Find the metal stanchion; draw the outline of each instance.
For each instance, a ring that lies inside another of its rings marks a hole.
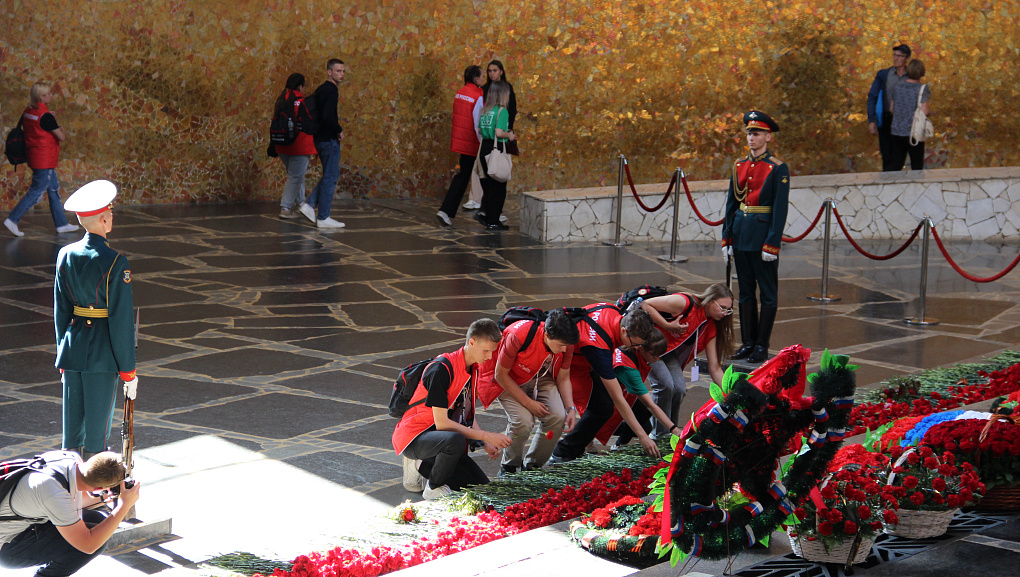
[[[940,321],[936,318],[925,316],[926,287],[927,283],[928,265],[928,255],[930,234],[933,224],[930,216],[925,215],[923,222],[923,233],[921,253],[921,272],[919,298],[919,312],[917,317],[903,319],[906,323],[911,325],[928,326],[939,324]]]
[[[631,241],[621,241],[622,217],[622,208],[624,185],[624,173],[626,161],[625,156],[621,154],[619,157],[618,180],[618,192],[616,202],[616,209],[615,220],[616,224],[615,233],[615,239],[613,242],[605,241],[602,243],[605,245],[618,247],[631,245]]]
[[[678,220],[680,201],[681,197],[680,192],[682,185],[682,180],[685,176],[681,168],[677,168],[674,177],[675,184],[674,205],[674,210],[672,230],[672,235],[670,251],[669,255],[661,255],[657,258],[661,260],[676,263],[688,262],[688,257],[677,255],[678,229]]]
[[[823,262],[821,294],[810,294],[806,297],[810,300],[825,303],[842,300],[840,296],[828,293],[829,260],[832,217],[832,212],[835,202],[832,198],[824,200],[825,212],[825,218],[823,248]]]

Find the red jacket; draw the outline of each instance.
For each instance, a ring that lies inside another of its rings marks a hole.
[[[432,408],[421,402],[415,406],[411,406],[396,425],[391,441],[397,454],[401,454],[408,445],[419,435],[435,425],[435,421]],[[469,382],[477,379],[477,363],[469,371],[465,364],[464,349],[462,348],[454,352],[438,355],[449,360],[453,366],[454,372],[448,392],[447,407],[451,406]],[[428,396],[428,391],[422,382],[418,386],[409,402],[410,406],[423,400]],[[477,388],[473,386],[472,395],[472,408],[477,398]]]
[[[592,383],[590,375],[592,368],[589,362],[582,353],[583,347],[592,346],[609,351],[613,351],[622,344],[620,328],[620,322],[623,315],[616,308],[606,308],[590,313],[589,317],[593,320],[611,337],[612,341],[608,343],[583,319],[576,324],[580,334],[580,339],[574,349],[574,353],[570,368],[573,400],[579,414],[583,414],[591,395],[592,389]],[[594,307],[611,303],[597,303],[583,308],[590,310]]]
[[[27,153],[27,163],[31,169],[52,169],[57,167],[59,157],[60,143],[56,136],[41,127],[40,120],[44,114],[49,112],[47,106],[43,103],[39,103],[35,108],[29,107],[23,113],[23,128]]]
[[[299,131],[295,140],[291,145],[277,145],[276,150],[278,154],[292,155],[313,155],[317,154],[314,144],[313,135]],[[298,119],[307,116],[307,109],[304,109],[303,104],[304,97],[300,91],[293,91],[286,95],[286,99],[293,99],[293,118]]]
[[[519,351],[509,372],[510,378],[519,385],[523,385],[534,379],[550,354],[544,343],[544,321],[538,327],[531,342],[524,351]],[[506,338],[500,341],[498,349],[491,359],[482,365],[479,376],[478,397],[486,408],[505,390],[495,379],[494,375],[498,358],[503,351]],[[520,320],[505,329],[504,334],[514,334],[518,342],[523,343],[534,321]],[[554,354],[550,374],[555,378],[562,366],[564,354]]]
[[[483,89],[472,83],[467,83],[455,95],[452,118],[452,129],[450,151],[464,155],[477,156],[481,141],[478,140],[473,112],[476,105],[483,97]]]

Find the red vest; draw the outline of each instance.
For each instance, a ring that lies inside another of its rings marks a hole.
[[[717,326],[715,322],[707,317],[704,307],[691,295],[685,295],[695,303],[683,321],[687,323],[687,329],[681,336],[671,331],[659,329],[665,335],[667,346],[667,353],[683,345],[688,339],[695,338],[695,345],[686,359],[680,359],[684,367],[695,357],[696,353],[705,350],[707,343],[717,335]]]
[[[288,155],[315,155],[317,152],[314,145],[313,136],[299,131],[295,140],[291,145],[276,145],[276,153]],[[298,91],[294,91],[286,97],[289,99],[292,94],[295,99],[294,104],[293,118],[301,118],[306,115],[301,109],[301,104],[304,98],[302,94]]]
[[[590,377],[591,365],[581,352],[582,347],[593,346],[612,351],[622,344],[620,333],[620,322],[623,316],[616,308],[606,308],[594,312],[589,315],[614,340],[607,344],[586,321],[582,320],[577,323],[580,339],[574,350],[570,371],[574,404],[581,415],[584,411],[590,398],[593,384]],[[608,303],[596,303],[583,308],[588,309]]]
[[[428,391],[422,382],[418,386],[408,404],[420,403],[415,406],[410,407],[397,424],[391,439],[397,454],[401,454],[407,446],[419,435],[435,425],[433,409],[422,402],[428,395]],[[452,364],[454,372],[451,384],[448,390],[447,407],[451,406],[472,377],[477,377],[477,365],[473,366],[471,372],[466,368],[464,356],[464,348],[456,351],[439,355],[448,359]],[[473,407],[477,397],[477,388],[472,386],[471,401]]]
[[[452,129],[450,151],[465,155],[476,156],[481,145],[476,134],[473,112],[476,102],[483,97],[483,90],[473,83],[467,83],[455,95],[452,118]]]
[[[57,167],[60,147],[59,140],[50,132],[42,129],[40,122],[41,117],[49,111],[45,103],[39,103],[36,108],[26,108],[23,114],[23,127],[27,152],[27,163],[31,169],[52,169]]]
[[[544,323],[540,323],[531,342],[525,350],[519,351],[509,372],[510,378],[519,385],[523,385],[536,377],[545,361],[551,354],[544,345]],[[500,341],[499,347],[491,359],[482,365],[479,376],[478,395],[483,405],[487,408],[504,390],[495,379],[494,375],[499,356],[503,350],[506,339]],[[520,320],[505,329],[504,334],[514,334],[519,343],[524,343],[533,321]],[[556,354],[553,359],[550,374],[555,378],[561,367],[563,359],[563,354]]]

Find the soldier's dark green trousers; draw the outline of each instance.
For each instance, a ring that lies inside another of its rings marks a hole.
[[[118,387],[118,376],[117,372],[85,373],[65,370],[62,375],[63,391],[63,430],[62,447],[69,450],[83,445],[85,451],[95,453],[106,450]]]

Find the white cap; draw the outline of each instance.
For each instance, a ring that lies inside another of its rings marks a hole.
[[[79,216],[89,216],[98,214],[112,207],[112,202],[117,194],[117,186],[107,180],[97,180],[86,184],[73,193],[64,203],[64,209],[75,213]]]

